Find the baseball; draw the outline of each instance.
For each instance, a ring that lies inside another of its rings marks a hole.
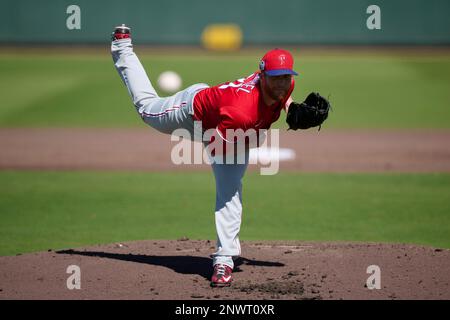
[[[160,89],[167,92],[174,92],[180,89],[182,84],[182,80],[181,78],[176,72],[172,71],[165,71],[159,75],[157,82]]]

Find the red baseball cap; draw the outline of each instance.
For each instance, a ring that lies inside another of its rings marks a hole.
[[[276,48],[267,52],[261,60],[259,65],[259,69],[267,74],[267,75],[271,76],[286,75],[284,74],[298,75],[298,73],[293,70],[293,62],[294,64],[293,58],[290,52],[285,50]]]

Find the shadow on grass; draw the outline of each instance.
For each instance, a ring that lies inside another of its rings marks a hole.
[[[212,259],[210,258],[194,256],[157,256],[147,255],[121,254],[104,252],[82,251],[78,251],[70,249],[55,252],[58,254],[81,255],[82,256],[96,257],[126,261],[166,267],[178,273],[185,274],[197,274],[209,280],[212,274]],[[281,267],[285,265],[283,263],[248,259],[243,257],[239,257],[234,262],[235,267],[233,272],[239,272],[243,271],[238,266],[245,265],[272,267]]]

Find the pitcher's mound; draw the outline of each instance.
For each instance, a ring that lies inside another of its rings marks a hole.
[[[181,239],[170,241],[141,241],[84,248],[42,252],[0,258],[0,299],[228,299],[450,299],[450,250],[419,246],[395,244],[276,242],[243,242],[242,247],[242,257],[235,261],[234,282],[230,288],[211,288],[209,281],[212,270],[210,254],[214,251],[214,243],[210,241]],[[80,271],[79,278],[80,289],[69,290],[67,285],[74,287],[77,267],[67,268],[78,265]],[[375,285],[381,289],[368,289],[367,284],[371,287]]]

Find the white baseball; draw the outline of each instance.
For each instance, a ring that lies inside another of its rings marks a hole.
[[[166,92],[170,92],[168,93],[174,92],[180,89],[182,85],[182,80],[181,78],[176,72],[172,71],[166,71],[162,73],[159,76],[157,81],[159,88]]]

